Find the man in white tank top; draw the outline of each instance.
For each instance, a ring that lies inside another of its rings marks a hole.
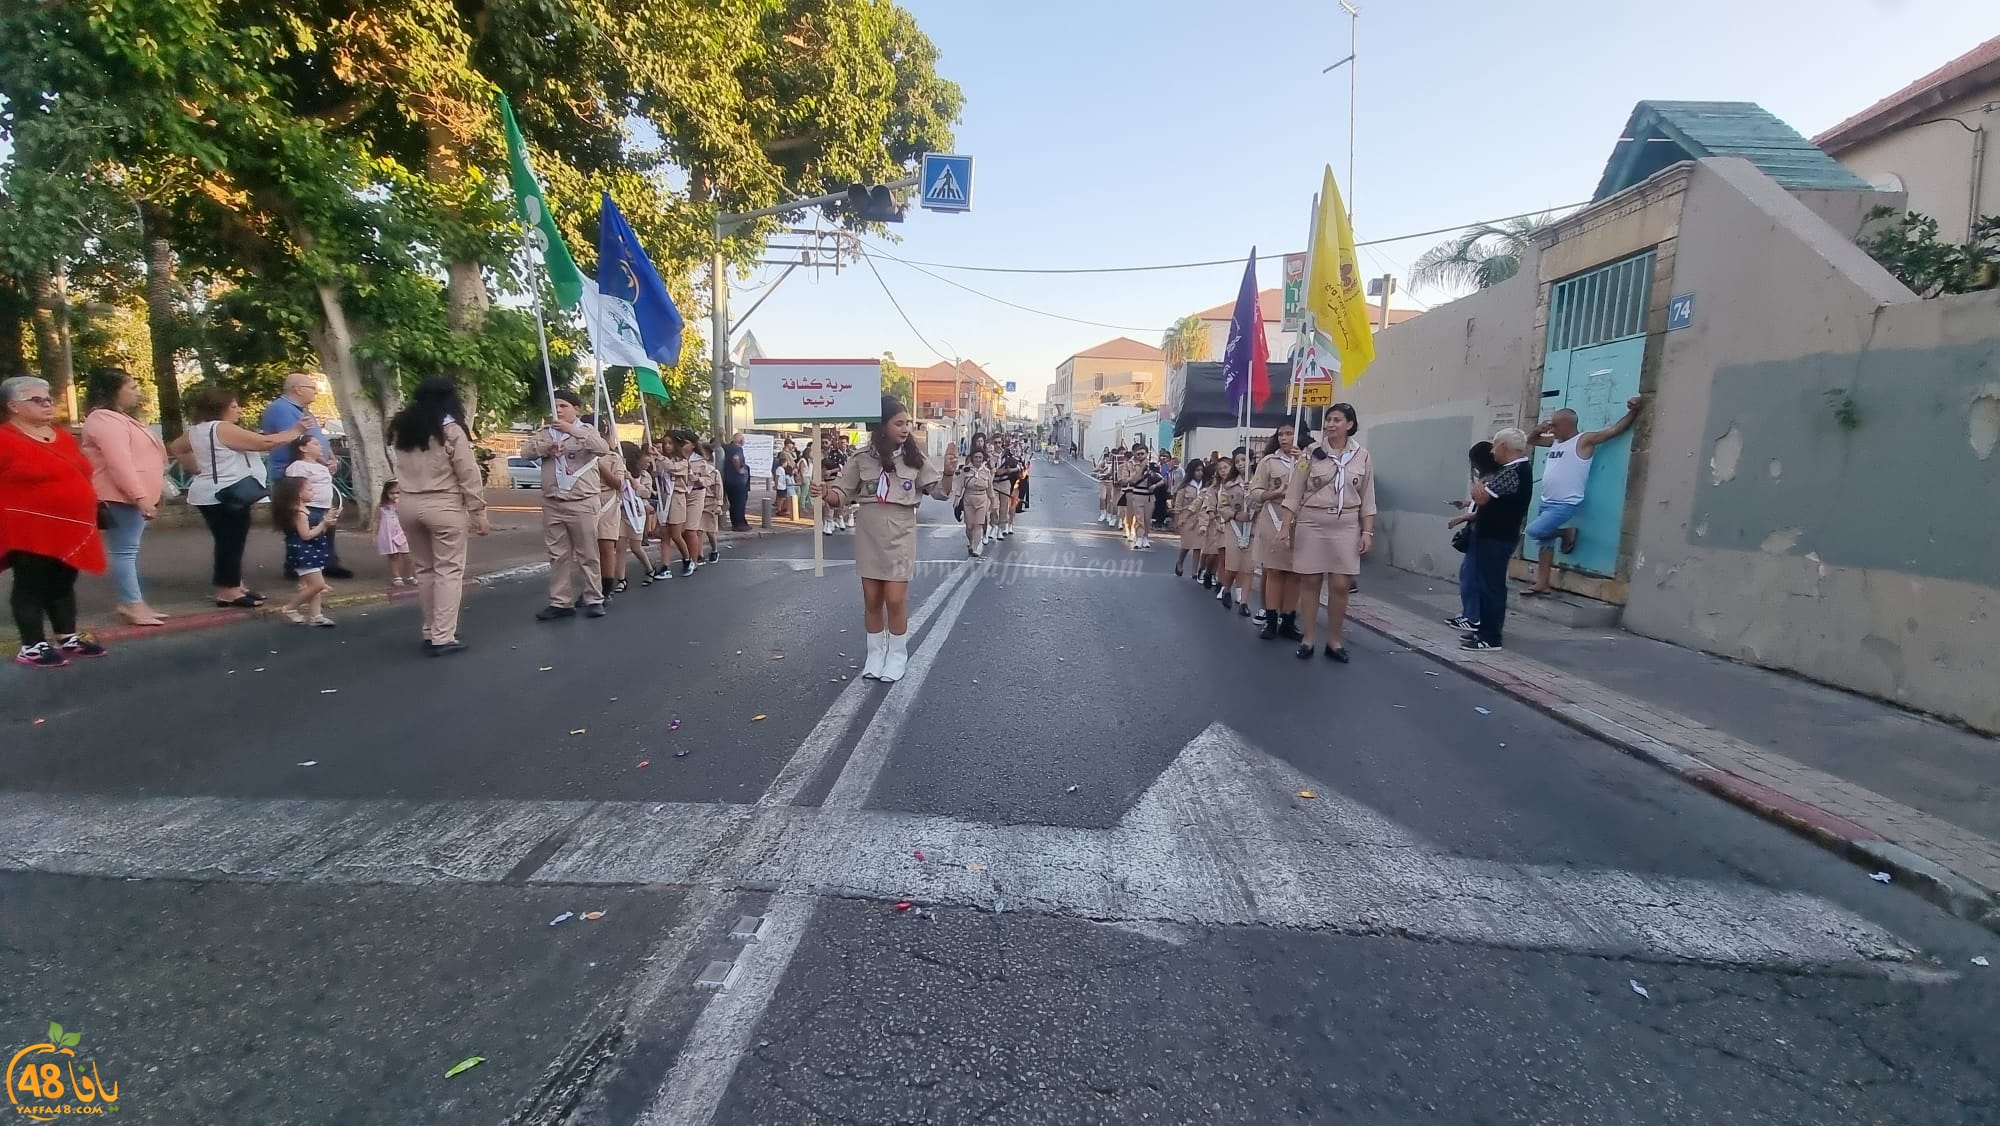
[[[1629,398],[1627,412],[1618,422],[1601,430],[1579,433],[1577,413],[1567,407],[1559,410],[1532,433],[1531,443],[1550,449],[1542,473],[1542,490],[1538,512],[1525,531],[1525,536],[1540,547],[1534,584],[1523,596],[1546,596],[1551,590],[1554,556],[1558,541],[1564,554],[1575,550],[1578,529],[1570,525],[1584,502],[1593,455],[1599,444],[1619,438],[1629,430],[1644,405],[1643,395]]]

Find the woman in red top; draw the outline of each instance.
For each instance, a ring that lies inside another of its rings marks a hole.
[[[74,583],[80,570],[102,573],[107,564],[97,525],[97,498],[90,465],[70,432],[56,425],[54,405],[47,382],[33,377],[16,377],[0,382],[0,569],[13,569],[11,607],[22,644],[15,663],[37,668],[62,667],[73,657],[102,657],[106,650],[77,631]],[[43,630],[45,620],[57,637],[52,644]]]

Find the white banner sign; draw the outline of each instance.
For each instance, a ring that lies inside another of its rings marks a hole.
[[[882,390],[879,360],[783,360],[758,358],[749,362],[749,384],[757,426],[776,423],[876,421],[880,416]]]
[[[753,482],[768,480],[771,475],[776,452],[776,440],[772,434],[745,434],[743,448],[746,464]]]

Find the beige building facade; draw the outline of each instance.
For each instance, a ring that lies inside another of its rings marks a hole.
[[[1854,244],[1871,207],[1902,207],[1902,196],[1836,180],[1809,167],[1796,188],[1778,182],[1807,165],[1807,152],[1759,165],[1740,155],[1695,154],[1623,187],[1613,178],[1596,202],[1542,233],[1516,278],[1381,333],[1376,367],[1343,393],[1357,406],[1378,474],[1380,553],[1397,566],[1447,578],[1461,558],[1449,544],[1447,498],[1465,495],[1467,446],[1508,425],[1531,426],[1557,404],[1615,418],[1630,387],[1650,400],[1631,436],[1598,452],[1585,503],[1596,510],[1574,556],[1559,557],[1558,587],[1614,605],[1631,631],[1835,684],[2000,732],[2000,654],[1991,625],[2000,618],[2000,561],[1992,550],[1990,522],[1968,518],[1968,498],[2000,497],[2000,292],[1920,300]]]
[[[1994,132],[2000,128],[2000,37],[1994,38],[1814,138],[1819,146],[1877,188],[1908,195],[1908,208],[1937,220],[1942,240],[1964,242],[1976,218],[2000,215],[2000,154],[1996,154]]]

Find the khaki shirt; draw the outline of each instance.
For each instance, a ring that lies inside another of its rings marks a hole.
[[[433,443],[421,449],[409,451],[390,449],[390,460],[397,484],[404,495],[454,495],[460,498],[466,511],[475,515],[484,512],[487,506],[483,494],[484,483],[470,439],[463,428],[456,422],[447,422],[443,427],[445,440],[442,444]]]
[[[862,448],[841,467],[833,483],[847,503],[869,503],[873,501],[915,507],[927,496],[949,501],[951,494],[951,487],[944,483],[943,462],[937,458],[926,458],[921,470],[913,469],[899,456],[888,476],[886,494],[882,490],[883,467],[871,445]]]
[[[1295,514],[1307,508],[1331,511],[1336,515],[1357,509],[1363,518],[1377,515],[1371,457],[1367,451],[1357,445],[1349,445],[1350,455],[1343,460],[1329,452],[1323,457],[1302,456],[1293,473],[1282,505],[1286,511]]]
[[[538,458],[541,463],[543,499],[570,500],[594,497],[607,487],[597,459],[609,453],[609,446],[595,430],[579,424],[574,431],[557,431],[547,427],[539,429],[522,443],[522,456]]]

